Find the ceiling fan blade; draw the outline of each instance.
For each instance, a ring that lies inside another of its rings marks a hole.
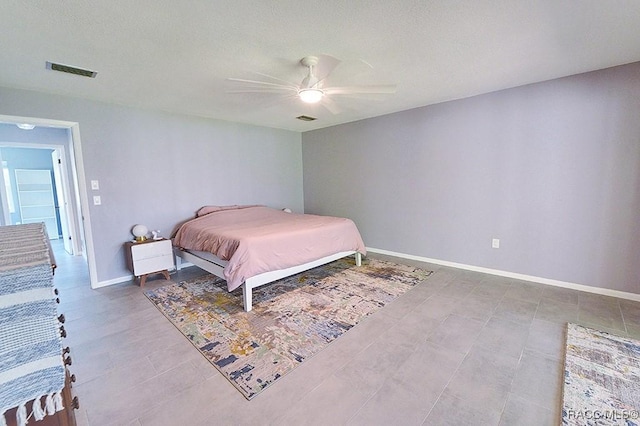
[[[270,75],[259,72],[253,71],[252,73],[266,78],[277,82],[284,83],[285,85],[292,86],[296,86],[296,84]]]
[[[272,88],[264,87],[266,88],[258,87],[253,88],[249,88],[229,90],[225,93],[235,94],[250,93],[269,93],[282,94],[286,92],[286,90],[282,88]]]
[[[291,101],[296,99],[297,95],[281,91],[279,92],[247,92],[243,93],[239,92],[232,95],[235,106],[240,107],[245,111],[256,111],[261,109],[280,108],[288,108],[289,105],[296,105]]]
[[[331,99],[327,97],[324,97],[321,103],[329,112],[335,115],[340,114],[343,110]]]
[[[372,65],[361,59],[348,59],[341,62],[339,66],[331,73],[327,80],[341,85],[343,84],[338,82],[350,82],[359,81],[361,76],[366,76],[370,75],[373,69]]]
[[[327,95],[338,95],[361,94],[391,94],[396,92],[396,85],[364,85],[360,86],[334,87],[324,88],[323,90]]]
[[[261,87],[278,88],[288,90],[297,90],[297,87],[289,83],[286,85],[261,81],[233,78],[229,78],[226,80],[233,82],[251,86],[256,87]]]
[[[325,79],[341,62],[340,60],[336,58],[329,55],[318,55],[318,64],[314,68],[314,73],[320,82]]]

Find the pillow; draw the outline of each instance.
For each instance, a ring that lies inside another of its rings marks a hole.
[[[228,206],[205,206],[200,208],[196,213],[196,217],[200,217],[212,213],[227,210],[241,209],[251,207],[255,207],[258,205],[232,205]]]

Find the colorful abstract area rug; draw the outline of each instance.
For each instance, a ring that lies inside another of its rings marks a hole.
[[[613,335],[608,333],[570,323],[568,324],[563,396],[562,425],[640,425],[640,341]]]
[[[212,275],[206,275],[199,278],[146,291],[146,296],[246,398],[250,399],[353,327],[364,318],[372,314],[428,277],[432,273],[418,268],[372,259],[363,259],[362,266],[355,266],[353,258],[344,258],[326,265],[253,289],[253,309],[249,313],[243,310],[241,289],[228,293],[226,282]]]

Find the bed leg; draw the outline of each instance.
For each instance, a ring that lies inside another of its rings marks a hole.
[[[243,296],[244,309],[247,313],[248,312],[252,310],[252,289],[245,282],[242,286]]]
[[[174,255],[175,259],[176,269],[176,271],[180,271],[182,267],[182,259],[180,256]]]
[[[362,262],[362,257],[360,252],[356,252],[355,254],[355,258],[356,266],[361,266]]]

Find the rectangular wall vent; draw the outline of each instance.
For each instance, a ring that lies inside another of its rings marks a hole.
[[[304,115],[302,115],[297,117],[296,118],[303,121],[313,121],[317,119],[317,118]]]
[[[91,78],[96,78],[97,72],[66,65],[55,63],[50,62],[46,61],[46,68],[51,70],[68,73]]]

